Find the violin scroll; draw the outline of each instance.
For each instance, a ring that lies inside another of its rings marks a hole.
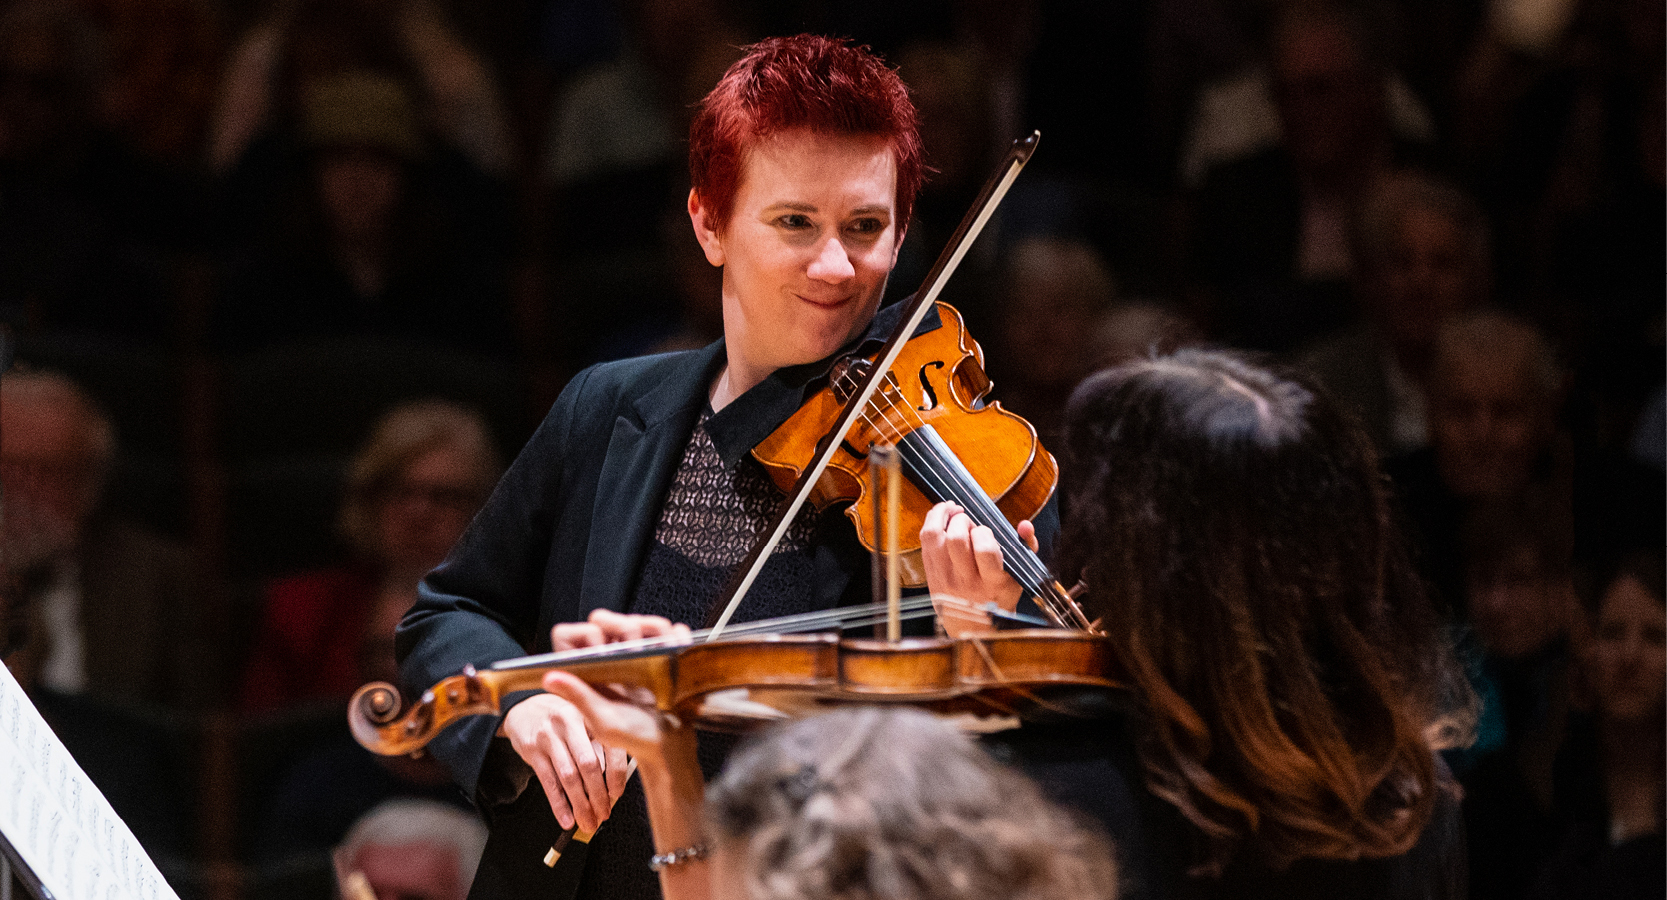
[[[501,672],[478,672],[472,667],[466,667],[463,673],[444,679],[425,692],[416,703],[402,710],[402,699],[397,687],[383,682],[372,682],[361,687],[350,700],[348,715],[350,729],[356,741],[373,752],[389,757],[418,752],[444,728],[464,716],[499,713],[500,698],[506,691],[539,686],[513,683],[524,679],[509,679]]]

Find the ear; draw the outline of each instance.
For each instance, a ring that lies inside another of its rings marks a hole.
[[[906,236],[907,226],[898,229],[896,240],[894,244],[893,257],[891,264],[891,269],[895,269]]]
[[[721,234],[707,225],[708,210],[703,205],[697,192],[692,188],[688,196],[687,207],[695,235],[709,263],[714,266],[721,267],[725,264],[725,259]]]

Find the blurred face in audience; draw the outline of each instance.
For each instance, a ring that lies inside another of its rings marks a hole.
[[[1608,720],[1637,721],[1661,718],[1667,685],[1667,610],[1662,599],[1633,577],[1623,576],[1612,583],[1602,598],[1592,655],[1593,684],[1601,711]]]
[[[1322,16],[1304,16],[1284,22],[1278,30],[1272,61],[1273,88],[1281,117],[1286,145],[1300,170],[1316,171],[1357,161],[1365,151],[1374,149],[1381,136],[1383,84],[1344,25]]]
[[[1108,273],[1092,250],[1083,245],[1053,240],[1030,240],[1017,243],[1007,264],[1007,297],[1002,309],[1000,344],[1015,372],[1027,385],[1057,388],[1060,405],[1071,389],[1097,366],[1100,316],[1112,303],[1115,293]]]
[[[1551,434],[1551,400],[1536,388],[1527,355],[1502,346],[1496,352],[1443,361],[1432,378],[1430,401],[1431,432],[1443,481],[1458,495],[1469,498],[1510,496],[1528,482],[1534,463]]]
[[[378,900],[465,900],[469,885],[462,880],[455,852],[450,848],[427,842],[413,842],[400,844],[370,844],[361,848],[351,862],[350,871],[357,870],[364,875]]]
[[[1470,574],[1468,587],[1471,624],[1491,655],[1506,659],[1523,658],[1544,649],[1566,632],[1575,601],[1569,580],[1549,572],[1531,548],[1518,548],[1491,565],[1477,567]]]
[[[96,457],[94,427],[74,401],[57,403],[43,397],[0,391],[0,485],[3,489],[3,544],[8,564],[26,568],[71,548],[96,504],[101,479],[100,464]]]
[[[465,449],[448,443],[430,449],[409,462],[378,497],[375,518],[384,564],[392,571],[416,573],[417,577],[442,561],[469,523],[483,499],[479,485],[479,464]]]
[[[323,207],[333,233],[338,238],[348,240],[374,240],[385,235],[403,195],[405,182],[404,170],[398,160],[388,154],[370,149],[340,148],[323,151],[316,165],[317,186]]]
[[[0,159],[34,161],[44,159],[71,137],[83,112],[83,104],[69,67],[69,50],[46,28],[26,26],[0,39]]]
[[[1389,338],[1398,346],[1431,347],[1440,325],[1446,318],[1480,301],[1482,273],[1477,271],[1467,244],[1468,239],[1460,225],[1439,211],[1412,206],[1401,215],[1388,256],[1376,269],[1370,290],[1372,303]]]

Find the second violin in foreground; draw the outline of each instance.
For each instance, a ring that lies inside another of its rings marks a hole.
[[[657,708],[696,726],[713,730],[734,730],[849,703],[902,703],[1006,725],[1017,719],[1099,716],[1116,700],[1121,685],[1104,636],[1061,629],[1026,629],[959,638],[909,638],[898,641],[840,637],[837,633],[793,634],[793,629],[835,629],[868,625],[885,617],[879,605],[749,623],[719,641],[701,642],[699,634],[677,642],[646,640],[502,661],[484,670],[469,669],[435,685],[407,708],[395,686],[379,682],[362,686],[350,703],[349,718],[354,737],[366,748],[385,756],[418,752],[443,728],[465,716],[498,714],[501,698],[517,690],[541,689],[544,674],[557,668],[596,684],[623,684],[649,690]],[[904,616],[931,615],[931,599],[920,597],[905,601]]]

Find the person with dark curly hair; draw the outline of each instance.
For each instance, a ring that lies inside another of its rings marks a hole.
[[[1189,350],[1102,371],[1077,388],[1067,412],[1065,519],[1058,568],[1064,583],[1086,583],[1086,611],[1107,637],[1133,695],[1133,714],[1093,726],[1028,727],[995,739],[997,750],[1021,760],[1051,794],[1097,813],[1123,852],[1131,897],[1458,897],[1464,894],[1464,848],[1455,784],[1436,752],[1467,737],[1473,703],[1403,546],[1369,437],[1318,390],[1225,353]],[[969,599],[1001,599],[977,593],[999,559],[953,506],[929,517],[923,540],[931,583],[960,585]]]

